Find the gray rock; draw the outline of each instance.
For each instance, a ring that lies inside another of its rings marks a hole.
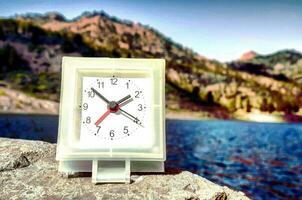
[[[92,199],[139,199],[176,199],[196,200],[207,199],[216,200],[237,199],[250,199],[241,192],[234,191],[224,186],[220,186],[204,178],[186,171],[174,170],[170,170],[164,174],[135,174],[131,176],[132,180],[132,184],[100,184],[96,185],[92,184],[90,174],[84,173],[79,177],[66,178],[58,173],[58,164],[55,160],[55,149],[57,145],[39,141],[34,141],[0,138],[0,199],[20,199],[24,200],[47,199]]]

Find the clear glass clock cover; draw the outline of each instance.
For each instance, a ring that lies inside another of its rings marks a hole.
[[[164,161],[166,156],[165,149],[165,118],[164,114],[165,104],[164,99],[165,65],[165,61],[161,59],[92,58],[70,57],[64,57],[62,64],[62,79],[57,154],[57,160],[90,160],[97,159],[120,160],[124,159],[137,160],[145,160]]]

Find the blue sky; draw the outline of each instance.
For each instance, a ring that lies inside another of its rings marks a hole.
[[[177,0],[173,1],[137,0],[117,0],[113,1],[91,0],[67,0],[69,1],[57,0],[48,1],[42,0],[38,1],[34,0],[0,0],[0,16],[6,17],[16,14],[20,14],[28,12],[34,12],[43,13],[49,11],[57,11],[62,13],[68,18],[72,18],[80,14],[85,11],[103,10],[109,14],[123,19],[127,19],[149,25],[155,28],[178,43],[180,43],[209,58],[214,58],[223,61],[227,61],[238,58],[244,52],[251,50],[264,54],[271,53],[283,49],[294,49],[302,51],[302,0],[255,0],[251,1],[247,0],[243,1],[237,0],[226,1],[218,0],[191,0],[181,1]]]

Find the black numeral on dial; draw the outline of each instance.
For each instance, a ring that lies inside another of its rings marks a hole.
[[[98,134],[101,128],[101,126],[96,126],[97,128],[97,132]]]
[[[128,126],[124,126],[123,132],[124,134],[128,134],[129,130],[128,131]]]
[[[109,79],[111,80],[111,84],[113,85],[117,85],[117,83],[118,79],[114,77],[114,78]]]
[[[88,104],[86,103],[84,103],[82,107],[84,109],[82,110],[87,110],[88,108]]]
[[[138,111],[142,111],[143,109],[143,108],[142,104],[138,104]]]
[[[140,98],[140,93],[141,95],[142,91],[135,91],[135,98]]]
[[[98,88],[104,88],[104,82],[97,82],[98,86]]]
[[[115,131],[114,130],[110,130],[109,135],[109,136],[113,138],[115,135]]]
[[[94,98],[95,96],[95,92],[91,90],[92,91],[88,91],[88,97],[90,98]]]
[[[89,117],[86,117],[86,123],[89,124],[91,123],[91,117],[87,116]]]

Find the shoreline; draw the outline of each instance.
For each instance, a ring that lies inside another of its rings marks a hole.
[[[302,123],[302,116],[299,112],[299,114],[274,114],[257,112],[247,113],[234,113],[231,117],[226,119],[222,118],[218,118],[206,116],[205,117],[203,113],[197,112],[193,112],[183,111],[179,112],[167,111],[166,114],[166,119],[187,120],[198,120],[202,121],[213,120],[227,120],[238,121],[249,122],[270,123]]]
[[[209,121],[214,120],[239,121],[248,122],[271,123],[302,123],[302,115],[301,113],[295,114],[285,114],[275,113],[273,114],[257,112],[246,113],[240,112],[235,113],[231,116],[228,118],[223,118],[211,117],[208,113],[204,112],[177,111],[170,111],[166,110],[166,114],[165,119],[172,120],[188,120]],[[33,116],[49,116],[54,117],[60,115],[57,113],[46,113],[40,112],[42,113],[30,112],[31,113],[25,112],[8,112],[0,111],[0,115],[15,115],[24,116],[28,115]]]

